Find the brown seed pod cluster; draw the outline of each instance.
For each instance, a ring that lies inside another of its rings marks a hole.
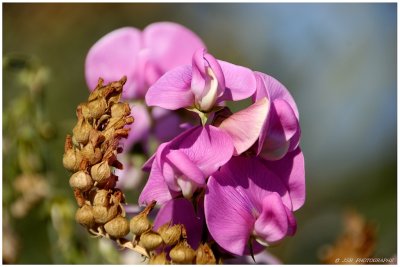
[[[103,85],[103,80],[99,79],[97,87],[90,94],[87,102],[79,104],[76,111],[78,121],[72,131],[73,135],[67,135],[63,160],[64,167],[72,173],[69,183],[74,192],[75,198],[79,207],[75,216],[76,221],[85,227],[92,234],[99,237],[104,237],[114,240],[121,246],[135,251],[147,257],[150,264],[168,264],[172,263],[187,264],[195,263],[208,264],[215,264],[214,255],[207,245],[200,245],[196,252],[188,245],[185,227],[181,224],[173,225],[168,223],[162,226],[156,231],[147,216],[156,204],[155,200],[140,213],[131,219],[127,220],[124,205],[124,194],[115,186],[118,178],[113,172],[113,168],[122,169],[122,165],[117,159],[117,154],[122,152],[119,142],[121,138],[127,138],[130,129],[125,127],[134,122],[129,105],[120,101],[126,76],[118,81]],[[124,238],[130,233],[134,236],[131,240]]]

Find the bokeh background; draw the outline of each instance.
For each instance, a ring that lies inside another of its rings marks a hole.
[[[55,134],[43,143],[44,162],[52,197],[39,202],[25,217],[17,219],[8,216],[13,199],[11,192],[15,171],[6,170],[14,166],[7,161],[10,152],[3,148],[3,245],[16,253],[14,263],[123,263],[118,251],[111,244],[91,238],[73,220],[70,210],[75,208],[68,182],[69,174],[63,168],[61,162],[65,134],[70,133],[76,119],[75,107],[87,98],[88,91],[84,78],[84,62],[87,51],[100,37],[117,28],[127,26],[142,28],[155,21],[172,21],[180,23],[197,33],[207,45],[210,52],[218,58],[270,74],[282,82],[290,91],[298,104],[302,129],[302,146],[306,162],[307,200],[305,206],[297,212],[298,230],[296,235],[269,250],[283,262],[294,264],[319,263],[321,254],[325,245],[334,243],[343,228],[343,215],[346,210],[355,210],[376,227],[377,235],[374,257],[389,257],[396,256],[397,246],[396,116],[397,80],[396,52],[397,48],[397,7],[396,3],[380,4],[276,4],[271,3],[243,4],[238,3],[168,4],[28,4],[6,3],[3,7],[3,57],[12,54],[34,56],[49,72],[42,103],[45,116],[51,123]],[[22,94],[23,87],[16,85],[14,73],[3,71],[3,115],[15,98]],[[3,138],[9,134],[3,124]]]

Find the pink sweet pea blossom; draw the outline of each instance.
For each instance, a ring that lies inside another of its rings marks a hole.
[[[210,125],[193,127],[181,134],[169,142],[160,145],[155,155],[145,166],[151,165],[151,169],[150,176],[139,198],[139,204],[147,204],[154,200],[161,204],[177,196],[182,195],[189,199],[198,188],[204,188],[206,184],[206,179],[220,167],[230,160],[233,154],[233,144],[229,135],[219,128]]]
[[[199,37],[188,29],[181,25],[170,22],[158,22],[149,25],[142,31],[132,27],[126,27],[115,30],[109,33],[96,42],[89,51],[85,63],[85,73],[87,84],[92,91],[95,87],[99,77],[103,77],[106,83],[120,79],[123,75],[127,75],[127,81],[124,87],[123,97],[126,99],[134,99],[143,98],[146,93],[149,86],[151,85],[167,71],[178,66],[189,63],[194,51],[205,46]]]
[[[175,110],[181,108],[194,108],[201,112],[210,112],[215,105],[225,100],[241,100],[251,96],[255,92],[256,86],[256,81],[253,73],[250,69],[216,59],[204,49],[199,49],[193,56],[192,65],[186,65],[175,68],[165,74],[155,83],[149,89],[146,95],[146,103],[150,106],[158,106],[167,109]]]
[[[296,223],[293,212],[301,206],[304,202],[304,161],[302,153],[298,150],[287,155],[288,159],[281,159],[287,161],[280,166],[275,165],[271,167],[269,163],[258,157],[246,157],[242,156],[234,157],[218,171],[213,174],[208,180],[205,201],[205,214],[208,228],[213,238],[222,248],[236,255],[243,255],[248,253],[249,241],[258,252],[261,245],[269,245],[279,241],[288,235],[293,235],[296,230]],[[286,170],[280,167],[289,167],[290,163],[292,168]],[[296,181],[294,184],[288,181]]]

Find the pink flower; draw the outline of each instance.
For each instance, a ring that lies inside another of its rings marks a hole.
[[[228,162],[233,153],[233,144],[229,135],[222,130],[209,125],[203,127],[199,126],[191,128],[178,136],[171,141],[160,145],[155,155],[145,164],[146,170],[151,163],[150,176],[139,198],[139,204],[147,204],[154,200],[161,204],[175,197],[182,195],[189,199],[197,189],[205,187],[207,178],[221,166]]]
[[[105,78],[105,83],[120,79],[123,75],[127,75],[127,82],[124,87],[123,97],[126,99],[139,98],[143,98],[146,93],[149,86],[151,85],[167,71],[178,66],[185,64],[189,64],[194,51],[205,46],[199,37],[188,29],[181,25],[170,22],[158,22],[149,25],[142,31],[132,27],[126,27],[115,30],[107,34],[94,44],[89,51],[85,63],[85,75],[88,86],[92,91],[95,87],[99,77]]]
[[[304,202],[305,193],[304,174],[304,158],[299,148],[297,150],[288,154],[281,161],[267,162],[258,157],[234,157],[218,171],[213,174],[208,180],[205,201],[205,215],[208,228],[215,241],[224,249],[236,255],[249,254],[249,241],[256,253],[261,250],[261,245],[268,245],[278,242],[288,235],[293,235],[296,230],[296,222],[293,214]]]
[[[250,69],[216,59],[204,49],[199,49],[193,56],[192,65],[186,65],[175,68],[165,74],[155,83],[149,89],[146,95],[146,103],[150,106],[158,106],[167,109],[175,110],[181,108],[194,108],[201,112],[210,112],[215,105],[225,100],[241,100],[251,96],[255,92],[256,86],[256,81],[254,75]]]

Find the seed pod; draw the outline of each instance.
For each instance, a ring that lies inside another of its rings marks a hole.
[[[181,236],[181,226],[180,224],[176,224],[170,227],[170,225],[171,224],[167,223],[163,225],[157,230],[164,242],[167,246],[171,246],[176,245],[179,240]]]
[[[130,109],[129,104],[125,103],[117,103],[111,106],[111,116],[115,118],[120,117],[126,116],[130,114]]]
[[[107,207],[109,206],[109,202],[110,196],[108,190],[102,189],[96,191],[93,200],[93,205],[96,206],[100,206]]]
[[[89,228],[93,227],[95,223],[95,221],[93,215],[93,211],[92,207],[86,204],[87,205],[85,205],[78,209],[75,215],[75,220],[79,223]]]
[[[94,180],[100,183],[104,182],[106,179],[110,177],[111,173],[111,169],[107,161],[103,161],[95,165],[91,168],[91,175]]]
[[[71,176],[69,182],[70,186],[75,189],[78,189],[84,192],[87,191],[93,187],[93,182],[89,174],[85,171],[78,171]]]
[[[81,152],[82,156],[86,158],[89,162],[91,164],[95,164],[99,162],[102,158],[102,154],[100,149],[96,147],[96,149],[91,142],[89,142],[82,148]]]
[[[87,119],[96,119],[100,117],[104,114],[107,108],[107,103],[105,99],[103,98],[98,98],[91,101],[86,104],[81,104],[82,112],[83,116]]]
[[[68,171],[75,172],[79,170],[80,164],[82,160],[82,155],[77,151],[73,149],[71,149],[66,151],[63,156],[63,165]]]
[[[166,257],[166,253],[164,252],[159,253],[161,254],[154,255],[150,258],[149,263],[149,264],[154,265],[164,265],[169,264],[169,263]]]
[[[130,229],[131,233],[138,236],[139,235],[140,235],[151,228],[151,224],[148,219],[147,216],[148,215],[144,213],[140,213],[140,214],[134,217],[130,220]]]
[[[123,217],[119,215],[110,221],[105,224],[104,227],[107,233],[111,236],[115,238],[121,238],[125,236],[129,233],[129,224],[126,218]]]
[[[188,245],[186,241],[183,241],[179,243],[170,251],[169,255],[173,262],[173,263],[184,264],[191,264],[193,261],[196,255],[195,251]]]
[[[142,234],[140,237],[139,245],[149,251],[153,250],[157,248],[161,245],[163,241],[160,235],[157,233],[151,230]]]
[[[84,145],[88,142],[89,138],[89,134],[92,127],[82,116],[78,121],[76,125],[73,129],[73,137],[75,141],[79,143]]]
[[[196,251],[196,264],[203,264],[201,265],[208,264],[216,264],[216,260],[214,255],[212,251],[206,242],[205,244],[200,244],[200,245]]]
[[[118,212],[118,206],[120,205],[114,205],[109,208],[101,206],[94,206],[93,209],[93,213],[95,220],[96,224],[97,223],[103,224],[106,223],[115,217],[117,217],[116,216]]]

